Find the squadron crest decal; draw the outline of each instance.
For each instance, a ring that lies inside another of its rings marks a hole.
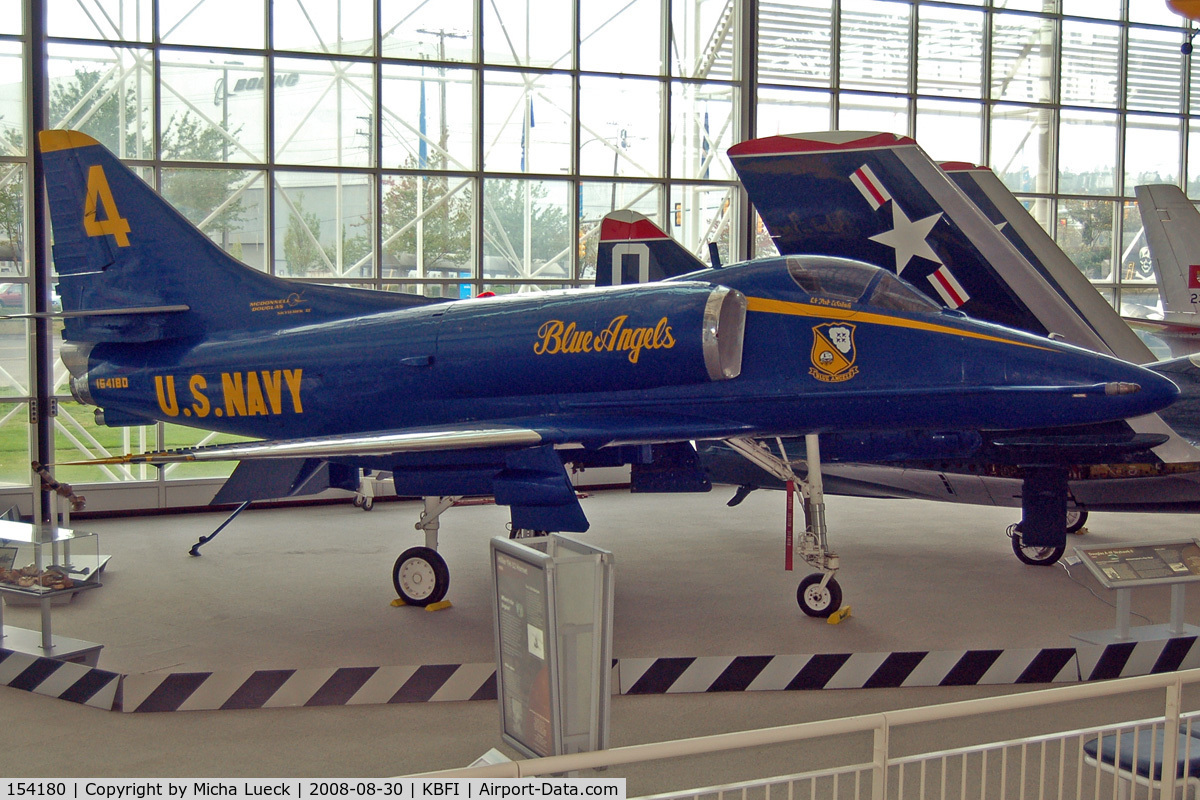
[[[849,380],[859,373],[859,368],[855,365],[856,353],[854,339],[855,325],[848,323],[823,323],[813,327],[813,341],[811,353],[812,366],[809,370],[810,375],[819,380],[826,382],[841,382]]]

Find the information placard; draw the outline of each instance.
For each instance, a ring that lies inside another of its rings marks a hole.
[[[1182,541],[1128,544],[1117,546],[1075,548],[1083,562],[1102,585],[1110,589],[1195,581],[1200,580],[1200,541],[1194,539]]]
[[[538,757],[555,754],[548,654],[549,635],[546,599],[548,592],[544,564],[531,563],[503,553],[494,555],[498,630],[498,683],[504,687],[502,709],[502,728],[505,733],[521,742]]]
[[[503,740],[527,756],[536,757],[596,750],[607,746],[608,714],[611,689],[611,637],[613,598],[611,553],[558,534],[521,540],[492,539],[492,552],[498,696]]]

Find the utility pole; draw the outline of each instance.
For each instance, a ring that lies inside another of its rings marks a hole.
[[[448,142],[448,123],[446,113],[447,96],[446,91],[446,71],[445,66],[446,56],[445,45],[446,39],[468,39],[467,35],[454,33],[441,29],[436,30],[424,29],[418,29],[417,32],[438,37],[439,84],[440,124],[438,144],[444,159]]]

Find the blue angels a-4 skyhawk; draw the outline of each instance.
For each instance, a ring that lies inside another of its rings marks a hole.
[[[566,466],[633,464],[636,475],[652,471],[661,489],[707,490],[690,441],[727,439],[750,453],[761,439],[847,432],[1038,431],[1039,436],[1095,437],[1089,426],[1153,412],[1171,403],[1178,391],[1172,381],[1125,361],[943,310],[894,274],[864,263],[833,257],[782,256],[705,270],[665,282],[457,300],[286,281],[246,267],[221,250],[95,140],[77,131],[45,131],[40,137],[55,239],[54,252],[65,322],[63,353],[76,398],[99,407],[98,419],[116,426],[163,421],[257,438],[256,442],[126,456],[119,460],[158,464],[215,459],[241,461],[220,499],[249,499],[351,485],[361,468],[391,470],[400,496],[489,495],[510,508],[513,530],[581,532],[588,527]],[[433,537],[400,555],[393,572],[398,591],[409,604],[426,605],[442,599],[450,578]],[[800,598],[809,613],[837,610],[836,558],[826,553]]]

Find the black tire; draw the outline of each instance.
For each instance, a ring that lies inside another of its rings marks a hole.
[[[1088,517],[1088,513],[1085,508],[1077,506],[1067,510],[1067,523],[1066,532],[1070,534],[1076,533],[1083,528],[1087,521]]]
[[[364,511],[372,511],[374,504],[374,498],[370,497],[365,497],[362,502],[361,507]]]
[[[822,573],[814,573],[804,578],[800,583],[797,590],[797,602],[806,615],[819,618],[827,618],[840,609],[842,602],[842,592],[836,579],[830,579],[823,590],[818,587],[823,577]]]
[[[398,595],[408,605],[423,607],[441,601],[448,591],[450,576],[449,570],[443,558],[434,549],[420,546],[407,549],[396,560],[393,570],[393,584]]]
[[[356,494],[353,500],[353,506],[357,508],[361,508],[365,499],[363,496]]]
[[[1045,546],[1024,546],[1019,528],[1012,531],[1011,538],[1012,548],[1017,558],[1023,563],[1034,566],[1050,566],[1058,562],[1065,551],[1065,544],[1053,547]]]

